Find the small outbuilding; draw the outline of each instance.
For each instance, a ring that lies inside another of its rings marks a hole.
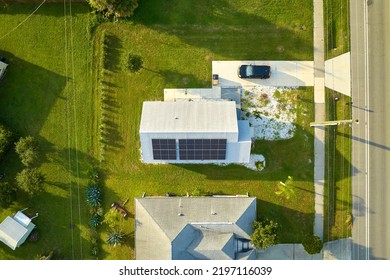
[[[31,223],[32,219],[30,218],[21,211],[19,211],[12,217],[8,216],[0,225],[0,241],[7,245],[9,247],[14,250],[22,244],[23,244],[30,234],[35,227],[35,224]]]

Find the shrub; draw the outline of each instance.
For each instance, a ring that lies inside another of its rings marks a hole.
[[[121,216],[119,212],[114,209],[110,209],[104,216],[104,223],[108,225],[111,228],[116,228],[119,224],[120,218]]]
[[[88,172],[88,174],[90,179],[90,183],[93,185],[97,185],[99,184],[101,180],[100,179],[101,175],[99,169],[96,167],[91,168]]]
[[[134,11],[138,6],[138,0],[87,0],[91,7],[107,16],[122,17],[128,17],[133,15]]]
[[[95,185],[92,185],[87,188],[87,203],[92,207],[99,207],[101,203],[101,192],[99,187]]]
[[[255,221],[252,225],[252,229],[253,227],[254,231],[251,237],[251,242],[256,248],[267,249],[269,246],[276,245],[278,241],[279,224],[274,221],[270,220],[264,220],[262,221]]]
[[[202,188],[198,187],[197,187],[191,192],[191,196],[203,196],[207,195],[207,191],[206,193]]]
[[[45,178],[43,174],[40,172],[38,168],[26,168],[16,175],[16,181],[19,188],[24,191],[28,194],[32,196],[41,193],[44,189],[44,182]]]
[[[99,252],[98,246],[97,248],[96,246],[92,248],[91,251],[91,255],[93,256],[97,256]]]
[[[107,239],[107,243],[110,244],[108,245],[113,247],[120,246],[124,243],[126,236],[126,234],[121,231],[117,229],[115,229],[110,232],[109,233]]]
[[[303,241],[302,244],[306,252],[310,254],[315,254],[320,253],[323,247],[323,243],[319,236],[312,235],[308,235],[310,236],[306,236]]]
[[[1,123],[0,125],[0,161],[2,160],[5,154],[9,149],[11,146],[13,138],[13,133],[4,126]]]
[[[264,162],[262,161],[259,161],[255,162],[255,164],[256,168],[260,170],[264,169]]]
[[[37,145],[35,139],[31,136],[26,136],[28,137],[20,138],[19,140],[15,145],[15,150],[17,154],[18,154],[20,158],[22,163],[27,167],[32,165],[36,162],[38,158]]]
[[[96,229],[98,225],[102,222],[102,217],[100,216],[101,215],[95,214],[91,217],[90,222],[90,226],[95,229]]]
[[[128,70],[133,73],[137,72],[141,69],[143,64],[143,61],[141,57],[142,56],[129,54],[127,65]]]

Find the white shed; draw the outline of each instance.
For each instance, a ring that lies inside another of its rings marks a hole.
[[[9,247],[14,250],[22,244],[23,244],[32,231],[35,227],[30,218],[20,211],[19,211],[12,217],[8,216],[0,225],[0,241],[7,245]]]

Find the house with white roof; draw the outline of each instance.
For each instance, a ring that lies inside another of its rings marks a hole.
[[[144,163],[245,163],[249,162],[251,146],[250,128],[248,120],[238,120],[236,102],[223,99],[216,99],[199,98],[195,99],[174,99],[177,101],[155,101],[143,103],[140,127],[140,135],[142,159]]]
[[[244,196],[219,196],[217,197],[144,197],[135,199],[135,251],[137,260],[243,260],[255,258],[255,250],[250,242],[250,236],[253,232],[252,224],[256,217],[256,198]]]

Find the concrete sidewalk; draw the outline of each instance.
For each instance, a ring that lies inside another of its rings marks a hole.
[[[325,120],[325,68],[324,53],[325,49],[324,44],[324,27],[323,4],[323,0],[314,0],[314,62],[314,91],[315,113],[315,121],[317,122]],[[323,239],[324,205],[324,187],[325,165],[325,130],[321,127],[316,127],[314,130],[314,177],[315,199],[315,209],[314,234]]]
[[[270,247],[265,250],[258,249],[256,253],[258,260],[324,260],[351,260],[350,248],[352,243],[352,238],[346,238],[325,243],[322,251],[318,254],[311,255],[306,252],[302,244],[280,244]]]

